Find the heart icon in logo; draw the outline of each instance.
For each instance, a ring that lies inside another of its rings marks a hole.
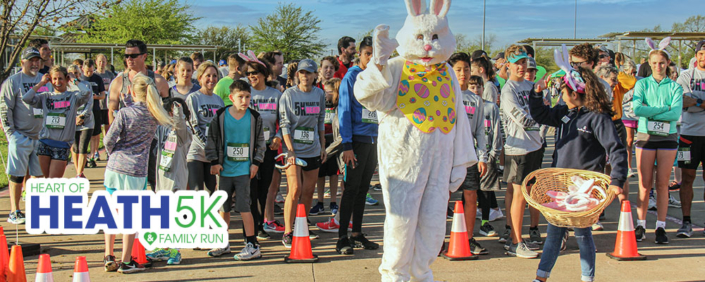
[[[157,238],[157,234],[154,232],[148,232],[144,234],[144,238],[150,246]]]

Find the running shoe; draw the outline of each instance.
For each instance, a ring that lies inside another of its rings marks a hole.
[[[324,198],[330,198],[330,189],[326,189],[326,191],[324,193]]]
[[[492,222],[502,218],[504,218],[504,214],[502,213],[501,209],[497,208],[499,209],[492,209],[490,210],[489,221]]]
[[[676,236],[680,238],[690,238],[692,235],[692,223],[690,222],[684,222],[681,227],[677,230],[677,234]]]
[[[479,232],[481,235],[489,237],[493,237],[498,236],[497,232],[494,230],[493,226],[488,223],[490,222],[488,222],[486,223],[480,227],[480,231]]]
[[[329,205],[329,207],[331,211],[332,216],[335,216],[337,213],[339,209],[339,207],[337,203],[333,202],[332,201]]]
[[[77,174],[76,178],[81,178],[86,179],[86,175],[85,177],[84,173],[82,173],[78,175]]]
[[[669,207],[673,207],[680,208],[681,206],[681,202],[673,197],[672,195],[669,195],[669,200],[668,205]]]
[[[100,161],[100,156],[99,152],[96,152],[93,157],[93,159],[98,160],[96,161]]]
[[[629,169],[628,174],[628,178],[630,178],[634,177],[638,175],[636,171],[634,169],[630,168]]]
[[[284,233],[285,229],[285,226],[284,226],[277,220],[274,221],[269,223],[265,222],[264,225],[264,231],[274,233]]]
[[[530,229],[529,236],[530,234],[529,242],[535,244],[541,245],[544,243],[540,232],[538,228],[532,229],[531,227]]]
[[[25,222],[25,217],[23,213],[21,211],[17,210],[18,211],[11,212],[9,215],[7,222],[14,224],[24,224]]]
[[[158,248],[147,254],[146,255],[147,258],[153,261],[159,261],[168,260],[172,251],[169,249]]]
[[[285,201],[285,200],[282,196],[281,194],[277,194],[275,200],[276,203],[284,203]]]
[[[354,250],[350,241],[347,236],[338,239],[336,243],[336,247],[335,249],[337,253],[342,254],[346,254],[346,255],[355,253],[354,252]]]
[[[327,232],[331,233],[340,231],[339,230],[339,225],[336,221],[335,218],[331,217],[330,220],[323,222],[316,223],[316,225],[320,231]]]
[[[382,191],[382,187],[381,184],[375,184],[373,188],[374,191]]]
[[[234,254],[234,259],[238,261],[243,261],[261,258],[262,256],[261,254],[259,245],[255,246],[252,242],[248,242],[246,246],[243,248],[241,252],[235,255]]]
[[[309,212],[309,215],[317,215],[324,212],[324,206],[322,202],[318,202],[315,206],[313,206]]]
[[[258,233],[257,238],[260,239],[267,240],[265,239],[270,239],[271,237],[266,231],[262,230],[261,229]]]
[[[499,237],[498,243],[506,243],[509,239],[510,241],[511,233],[511,228],[507,227],[505,227],[505,231]]]
[[[229,245],[225,248],[214,248],[207,252],[207,255],[213,257],[219,257],[226,254],[230,254],[231,252],[230,246]]]
[[[275,216],[276,215],[283,215],[284,213],[284,212],[282,208],[276,204],[274,204],[273,208]]]
[[[649,201],[648,208],[649,210],[653,210],[656,211],[657,209],[657,203],[655,197],[652,195],[649,196]]]
[[[167,261],[167,265],[176,265],[180,264],[182,260],[182,256],[179,250],[177,249],[170,249],[170,253],[169,257]]]
[[[646,239],[645,231],[644,227],[641,226],[637,226],[635,229],[635,233],[636,241],[639,242],[644,241],[642,240]]]
[[[655,232],[656,236],[655,241],[656,244],[668,244],[669,242],[669,240],[664,229],[665,228],[660,227],[658,228],[657,228]]]
[[[522,242],[525,246],[531,250],[538,250],[540,249],[539,244],[538,244],[526,239],[522,239]]]
[[[117,270],[119,266],[117,262],[116,264],[116,260],[115,256],[111,255],[109,255],[104,257],[104,266],[105,272],[113,272]]]
[[[531,250],[522,242],[521,242],[517,244],[512,244],[509,249],[505,254],[521,258],[525,258],[532,259],[538,257],[538,253]]]
[[[592,225],[592,230],[595,231],[600,231],[604,230],[604,226],[599,222],[601,221],[598,221]]]
[[[128,263],[121,263],[118,269],[117,270],[118,273],[125,274],[129,274],[137,272],[144,271],[145,267],[137,263],[133,260],[132,260]]]
[[[316,233],[310,230],[308,231],[309,235],[309,239],[313,240],[314,239],[318,239],[319,237],[320,236]]]
[[[379,244],[370,241],[363,235],[365,234],[361,234],[357,236],[351,236],[350,238],[350,242],[354,249],[355,248],[363,248],[369,250],[374,250],[379,248]]]
[[[670,193],[671,192],[675,192],[680,191],[681,185],[681,183],[679,183],[676,181],[672,181],[669,185],[668,189]]]
[[[449,207],[447,209],[447,219],[453,219],[454,215],[454,213],[453,209]]]
[[[476,238],[472,238],[470,239],[469,240],[469,247],[470,245],[471,253],[474,255],[485,255],[489,254],[489,253],[486,248],[484,248],[474,239]]]
[[[89,159],[91,160],[88,160],[89,165],[90,163],[89,168],[96,168],[97,166],[97,165],[94,159]]]
[[[291,233],[285,233],[282,238],[282,242],[285,247],[290,249],[293,239],[293,234]]]
[[[365,204],[371,206],[377,205],[379,203],[378,200],[376,200],[368,193],[367,192]]]

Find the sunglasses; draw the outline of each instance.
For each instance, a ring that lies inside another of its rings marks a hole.
[[[600,59],[605,58],[610,56],[608,55],[599,55],[599,56]]]
[[[124,57],[125,59],[130,58],[135,59],[142,55],[146,54],[144,53],[139,53],[137,54],[124,54]]]
[[[261,72],[255,71],[251,71],[253,72],[246,72],[246,74],[245,72],[246,76],[256,75],[260,73]]]
[[[582,64],[586,62],[570,62],[570,65],[575,69],[576,69],[582,65]]]

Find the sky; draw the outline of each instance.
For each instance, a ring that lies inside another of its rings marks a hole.
[[[181,0],[189,5],[195,15],[203,18],[195,23],[195,27],[249,25],[256,24],[258,19],[273,12],[278,3],[295,3],[306,10],[311,10],[321,21],[320,39],[331,51],[336,49],[337,40],[345,35],[357,38],[380,23],[390,25],[390,34],[392,38],[403,24],[407,14],[404,1],[400,0],[304,0],[294,1],[272,0],[211,0],[207,1]],[[681,22],[703,10],[703,0],[577,0],[577,38],[594,38],[612,32],[636,31],[661,25],[664,30],[669,30],[673,22]],[[486,34],[494,34],[496,38],[496,46],[503,46],[527,38],[574,38],[575,1],[567,0],[486,0]],[[452,2],[448,17],[451,29],[454,34],[463,34],[470,39],[482,37],[483,0],[456,0]]]

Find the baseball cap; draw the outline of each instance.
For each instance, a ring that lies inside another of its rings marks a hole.
[[[609,50],[605,47],[607,46],[602,45],[598,45],[594,47],[599,50],[601,52],[609,53]]]
[[[39,50],[33,47],[27,47],[23,50],[22,55],[22,60],[28,60],[37,57],[41,57],[40,54]]]
[[[532,57],[528,57],[527,60],[527,69],[537,69],[537,65],[535,59]]]
[[[494,58],[491,59],[496,60],[503,59],[505,57],[505,53],[503,52],[498,53]]]
[[[511,53],[508,59],[509,62],[511,63],[515,63],[522,59],[524,59],[529,58],[526,52],[518,50],[519,51],[512,54]]]
[[[488,57],[487,53],[483,50],[476,50],[472,53],[471,58],[473,60],[474,60],[483,56],[483,55]]]
[[[226,65],[226,61],[224,60],[220,60],[218,64],[220,65],[218,66],[221,66]]]
[[[298,63],[298,67],[297,71],[304,70],[313,73],[317,71],[317,66],[316,62],[310,59],[303,59]]]
[[[705,40],[701,40],[697,45],[695,49],[696,53],[700,51],[701,51],[705,50]]]
[[[177,60],[172,60],[171,59],[170,64],[176,64],[177,62]]]

